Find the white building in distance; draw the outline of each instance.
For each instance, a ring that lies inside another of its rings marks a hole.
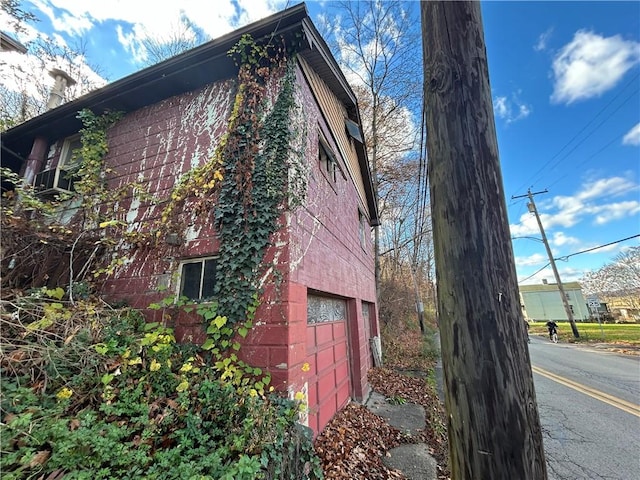
[[[547,283],[544,279],[542,284],[532,285],[519,285],[521,303],[523,307],[524,318],[528,321],[541,321],[546,322],[550,320],[557,321],[568,321],[562,298],[557,283]],[[562,284],[566,296],[574,318],[577,321],[584,321],[590,319],[590,312],[586,301],[582,293],[581,285],[577,282],[568,282]]]

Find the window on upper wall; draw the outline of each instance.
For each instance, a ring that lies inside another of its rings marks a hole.
[[[182,261],[181,265],[180,280],[180,288],[179,295],[184,296],[191,300],[202,301],[213,298],[216,281],[217,258],[211,257]]]
[[[80,154],[80,150],[82,146],[80,135],[76,135],[65,139],[61,152],[60,159],[58,165],[70,169],[76,168],[82,161],[82,157]]]
[[[347,133],[353,138],[359,142],[364,143],[361,133],[360,126],[355,122],[347,118],[344,119]]]
[[[319,160],[320,168],[322,172],[331,182],[335,182],[337,178],[337,164],[336,159],[326,141],[320,136],[319,143]]]
[[[83,160],[78,151],[82,147],[80,134],[65,139],[63,143],[59,160],[56,167],[45,169],[37,174],[34,181],[34,187],[38,194],[42,195],[62,193],[74,191],[72,174]]]
[[[359,208],[358,212],[359,222],[359,235],[361,247],[366,250],[367,243],[366,239],[367,229],[367,219],[363,212]]]

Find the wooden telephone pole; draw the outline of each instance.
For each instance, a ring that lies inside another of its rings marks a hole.
[[[499,160],[480,6],[477,1],[422,1],[421,8],[423,39],[426,115],[438,301],[449,439],[451,472],[454,480],[546,479],[547,475],[539,419],[509,231]]]
[[[572,332],[575,338],[579,338],[579,334],[572,311],[567,298],[557,267],[540,218],[535,204],[533,196],[542,193],[547,193],[547,189],[546,191],[532,193],[529,188],[527,195],[512,196],[512,199],[527,197],[529,198],[528,210],[534,214],[541,233],[542,241],[545,247],[561,298],[566,314],[572,329]]]

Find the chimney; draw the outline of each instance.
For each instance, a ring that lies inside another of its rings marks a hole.
[[[54,85],[51,90],[49,99],[47,103],[47,110],[53,109],[61,104],[64,98],[64,92],[67,86],[73,86],[76,82],[65,72],[59,69],[52,69],[48,74],[55,79]]]

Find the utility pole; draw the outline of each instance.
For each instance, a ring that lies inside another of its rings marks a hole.
[[[423,0],[421,6],[427,134],[437,292],[448,428],[451,475],[453,480],[485,479],[500,480],[514,479],[545,480],[547,476],[540,424],[518,288],[500,168],[480,3],[475,1],[451,1]]]
[[[554,275],[562,300],[566,314],[571,326],[574,337],[579,339],[579,333],[566,295],[555,262],[552,252],[548,243],[546,235],[536,207],[533,196],[542,193],[547,193],[547,190],[533,193],[528,189],[527,195],[512,196],[512,199],[527,197],[529,198],[528,210],[532,213],[534,213],[536,219],[541,233],[542,240],[545,246]]]

